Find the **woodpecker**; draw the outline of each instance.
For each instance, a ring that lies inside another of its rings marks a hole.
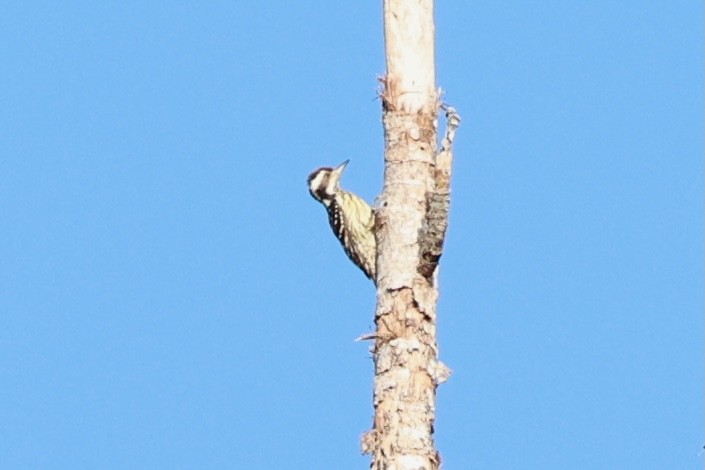
[[[367,277],[375,281],[376,259],[376,243],[374,233],[374,215],[371,207],[361,198],[355,194],[344,190],[340,188],[340,178],[349,160],[347,160],[335,168],[323,167],[312,172],[308,177],[308,185],[311,196],[323,205],[327,212],[330,225],[335,235],[340,242],[345,252],[352,262],[362,270]]]

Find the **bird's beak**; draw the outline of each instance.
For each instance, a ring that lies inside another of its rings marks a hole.
[[[349,162],[350,161],[349,159],[343,162],[338,166],[334,169],[334,172],[340,175],[343,171]]]
[[[349,160],[346,160],[339,165],[333,170],[332,175],[334,176],[335,180],[339,181],[342,174],[342,173],[349,162]]]

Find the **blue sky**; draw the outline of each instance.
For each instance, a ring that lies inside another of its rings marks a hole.
[[[4,2],[0,9],[0,132],[2,148],[0,175],[0,467],[16,469],[367,468],[368,458],[359,454],[359,437],[371,424],[372,365],[367,347],[352,340],[372,328],[375,296],[372,285],[348,262],[329,230],[324,212],[308,195],[304,181],[311,169],[351,159],[343,184],[371,201],[381,189],[383,141],[376,78],[384,72],[380,2],[34,2]],[[662,1],[444,2],[437,5],[437,78],[464,119],[457,137],[450,230],[442,263],[439,332],[441,357],[455,373],[439,390],[436,436],[446,469],[697,469],[703,465],[703,6],[698,2]]]

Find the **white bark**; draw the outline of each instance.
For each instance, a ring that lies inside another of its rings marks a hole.
[[[384,19],[385,51],[387,71],[387,88],[392,84],[396,87],[394,105],[411,113],[419,111],[430,106],[435,106],[436,98],[435,75],[435,37],[433,13],[433,0],[384,0]]]
[[[435,82],[433,0],[384,0],[384,9],[387,74],[382,81],[383,121],[385,133],[385,171],[383,192],[378,201],[376,213],[377,267],[377,297],[375,345],[373,349],[375,365],[374,404],[375,412],[373,429],[363,437],[363,451],[373,454],[372,468],[376,470],[436,469],[440,467],[440,457],[434,446],[433,429],[437,385],[448,378],[450,371],[437,359],[436,328],[436,306],[438,295],[435,276],[446,225],[449,195],[450,159],[444,156],[437,166],[437,118],[439,98]],[[437,187],[441,190],[440,204],[433,203]]]

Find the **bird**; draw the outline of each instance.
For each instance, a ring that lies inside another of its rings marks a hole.
[[[370,279],[374,282],[376,278],[376,242],[374,232],[374,213],[371,206],[364,201],[360,196],[340,188],[340,181],[342,174],[350,160],[346,160],[335,168],[327,167],[322,167],[315,170],[308,176],[308,186],[311,196],[323,205],[327,212],[330,226],[350,260]]]

